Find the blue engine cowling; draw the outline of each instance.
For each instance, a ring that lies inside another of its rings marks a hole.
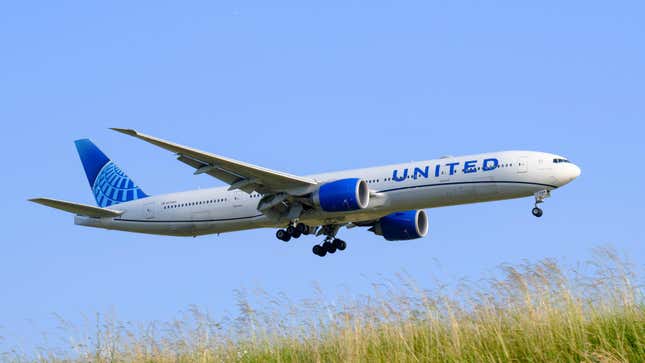
[[[429,224],[427,215],[424,210],[410,210],[408,211],[396,212],[383,217],[369,230],[378,235],[382,235],[386,240],[391,241],[409,240],[423,237],[427,235]]]
[[[350,178],[348,179],[343,179],[323,184],[319,188],[314,194],[313,198],[316,205],[320,206],[321,209],[327,212],[339,212],[356,210],[366,208],[369,203],[369,189],[366,182],[358,178]]]

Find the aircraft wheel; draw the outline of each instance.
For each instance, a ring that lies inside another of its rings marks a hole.
[[[316,255],[320,256],[321,257],[325,256],[326,252],[324,248],[322,246],[318,245],[314,245],[312,249],[312,252]]]
[[[331,254],[335,253],[337,249],[335,246],[335,245],[328,241],[327,241],[323,243],[323,248],[326,252]]]
[[[308,226],[303,223],[298,223],[296,226],[296,230],[302,234],[307,235],[310,233],[310,229],[309,226]]]
[[[286,231],[289,235],[293,235],[295,233],[296,229],[294,226],[291,225],[287,227]]]
[[[301,232],[296,229],[291,236],[294,238],[299,238],[302,234]]]
[[[333,243],[334,246],[340,251],[341,251],[345,250],[347,246],[346,242],[340,239],[335,239]]]
[[[278,229],[280,230],[276,231],[276,237],[281,240],[285,242],[287,242],[290,240],[291,236],[283,229]]]
[[[532,210],[532,214],[536,217],[541,217],[543,214],[543,210],[537,207],[534,207]]]

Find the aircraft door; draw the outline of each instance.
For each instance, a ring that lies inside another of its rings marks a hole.
[[[156,203],[152,202],[144,205],[144,215],[146,219],[153,219],[155,214],[155,204]]]
[[[242,191],[238,190],[236,190],[233,195],[232,202],[234,208],[238,208],[243,206],[243,201],[248,195],[248,194]]]

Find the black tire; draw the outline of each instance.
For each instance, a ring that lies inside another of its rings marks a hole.
[[[319,257],[324,257],[326,253],[326,251],[319,245],[314,245],[312,249],[312,252],[316,255],[321,256]]]
[[[336,248],[340,251],[344,251],[345,250],[347,246],[346,242],[340,239],[335,239],[333,243]]]
[[[296,226],[296,230],[302,234],[308,234],[308,230],[309,230],[308,226],[303,223],[298,223]]]
[[[300,232],[296,229],[292,235],[291,235],[292,237],[297,239],[298,238],[302,235],[301,232]]]
[[[542,209],[536,207],[532,209],[532,214],[536,217],[540,217],[544,214],[543,213]]]
[[[322,246],[324,250],[328,253],[332,254],[336,252],[337,248],[331,242],[325,241]]]
[[[284,229],[280,229],[276,231],[276,238],[277,238],[285,242],[289,241],[290,240],[290,236],[289,235]]]
[[[291,236],[293,235],[296,230],[295,227],[290,225],[290,226],[287,227],[286,232]]]

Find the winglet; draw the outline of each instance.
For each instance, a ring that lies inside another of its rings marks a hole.
[[[133,136],[137,136],[138,134],[138,132],[137,131],[133,129],[115,128],[109,128],[112,130],[128,135]]]

